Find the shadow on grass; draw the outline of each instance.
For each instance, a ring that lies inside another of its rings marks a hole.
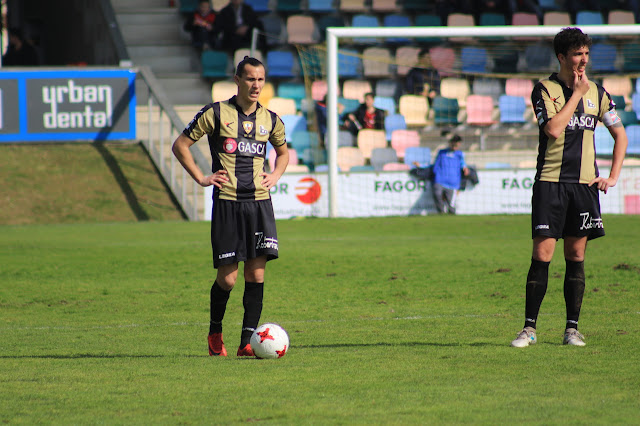
[[[148,358],[170,358],[174,357],[191,358],[209,357],[209,355],[187,355],[183,354],[173,355],[139,354],[70,354],[66,355],[62,354],[45,354],[41,355],[0,355],[0,359],[109,359],[134,358],[139,358],[143,359]]]

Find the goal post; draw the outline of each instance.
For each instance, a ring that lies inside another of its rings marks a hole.
[[[337,161],[339,122],[338,111],[339,76],[338,71],[338,57],[340,40],[347,38],[373,38],[384,39],[397,37],[412,38],[430,37],[443,39],[469,37],[476,39],[502,37],[509,39],[516,37],[552,37],[564,27],[539,25],[537,26],[485,26],[449,27],[339,27],[327,27],[326,36],[327,108],[327,123],[326,146],[328,158],[328,203],[329,217],[338,217],[338,165]],[[640,35],[640,25],[585,25],[578,27],[591,36],[617,36]]]

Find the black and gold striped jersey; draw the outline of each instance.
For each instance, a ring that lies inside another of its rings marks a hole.
[[[573,93],[558,77],[557,73],[553,73],[548,79],[542,80],[535,85],[531,97],[532,103],[540,131],[537,164],[536,180],[552,182],[575,183],[588,183],[599,175],[596,163],[594,133],[598,121],[602,121],[608,126],[619,120],[611,97],[602,86],[590,81],[590,88],[580,101],[565,130],[558,138],[551,138],[543,130],[547,123],[562,109]]]
[[[226,101],[209,104],[202,108],[184,130],[183,134],[195,141],[207,134],[212,158],[212,171],[227,170],[229,181],[224,184],[221,189],[215,188],[215,195],[221,199],[240,201],[264,200],[270,198],[270,192],[261,185],[262,178],[260,174],[265,171],[265,161],[267,154],[267,142],[271,143],[274,147],[281,146],[286,143],[284,124],[278,115],[258,103],[256,111],[249,116],[245,116],[234,97]]]

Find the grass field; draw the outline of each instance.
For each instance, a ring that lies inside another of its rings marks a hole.
[[[207,355],[208,299],[212,276],[207,223],[163,222],[0,227],[0,422],[31,424],[225,424],[255,422],[271,424],[638,424],[640,420],[640,294],[639,217],[605,216],[606,237],[590,243],[586,261],[587,285],[580,325],[588,345],[583,348],[563,346],[564,306],[562,291],[564,264],[560,249],[551,264],[549,289],[539,318],[538,345],[523,349],[508,347],[523,323],[525,278],[530,257],[528,216],[422,217],[345,220],[314,219],[278,222],[281,258],[268,264],[265,306],[261,322],[279,322],[289,331],[292,347],[284,359],[272,360],[212,358]],[[226,345],[233,356],[240,340],[242,281],[232,293],[224,324]]]

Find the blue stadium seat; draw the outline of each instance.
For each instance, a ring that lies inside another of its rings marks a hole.
[[[244,3],[252,7],[255,12],[258,13],[266,13],[270,11],[269,6],[269,0],[245,0]]]
[[[374,97],[374,107],[385,110],[389,114],[395,114],[396,110],[396,103],[393,97],[379,96]]]
[[[461,65],[463,73],[485,73],[487,65],[487,52],[485,48],[475,47],[468,47],[468,46],[461,49]]]
[[[614,145],[614,140],[609,131],[604,125],[600,125],[596,127],[594,133],[594,137],[596,153],[597,156],[602,157],[602,156],[611,157]]]
[[[268,78],[293,78],[295,75],[293,70],[294,66],[294,54],[289,51],[270,50],[267,54],[266,62]]]
[[[375,95],[383,97],[392,97],[396,102],[401,93],[401,91],[396,80],[392,79],[381,79],[376,81],[375,86]]]
[[[595,43],[591,46],[589,54],[591,67],[593,71],[606,73],[617,72],[615,64],[617,55],[617,51],[614,45],[606,43]]]
[[[296,106],[296,110],[302,110],[302,100],[306,98],[306,89],[304,83],[288,82],[283,82],[278,85],[276,92],[278,97],[294,99]]]
[[[629,125],[626,129],[628,140],[627,155],[632,155],[636,156],[640,155],[640,125]]]
[[[591,25],[601,25],[605,24],[603,16],[599,11],[581,10],[576,13],[576,26]]]
[[[351,26],[355,28],[360,27],[379,27],[380,25],[378,18],[376,16],[361,14],[357,14],[353,16]],[[353,43],[360,44],[377,44],[376,38],[357,37],[353,39]]]
[[[202,70],[201,75],[206,78],[215,78],[226,77],[228,76],[229,62],[229,56],[224,52],[212,50],[204,50],[201,55],[201,62]]]
[[[342,78],[361,78],[362,76],[363,65],[362,64],[362,59],[358,56],[359,52],[355,50],[347,49],[343,49],[338,54],[338,75]]]
[[[437,96],[433,99],[434,121],[436,125],[448,124],[453,125],[458,124],[458,117],[459,107],[458,100],[454,98],[446,98],[441,96]]]
[[[383,26],[388,27],[411,27],[410,17],[406,15],[396,14],[391,14],[389,15],[385,15],[383,19]],[[409,39],[401,37],[393,37],[385,40],[385,42],[393,44],[405,43],[409,43]]]
[[[334,10],[333,0],[308,0],[307,11],[314,13],[332,13]]]
[[[547,71],[551,68],[552,60],[554,56],[552,48],[546,43],[538,43],[526,47],[525,52],[525,58],[528,71]]]
[[[414,164],[416,162],[420,164],[420,167],[428,167],[431,163],[431,151],[429,147],[407,147],[405,151],[404,162],[406,164],[413,168],[416,167]]]
[[[499,97],[500,120],[501,123],[524,123],[525,121],[524,114],[526,110],[526,103],[524,97],[516,96],[503,95]]]
[[[485,169],[508,169],[512,168],[511,164],[510,163],[502,162],[487,162],[484,166]]]
[[[634,112],[635,112],[638,119],[640,120],[640,93],[635,92],[632,96],[632,108]]]
[[[388,148],[374,148],[371,153],[370,163],[376,171],[382,171],[384,165],[390,163],[394,163],[398,161],[398,157],[396,152],[394,148],[386,147]]]
[[[306,118],[302,115],[291,115],[283,115],[280,117],[284,123],[285,127],[286,138],[287,142],[291,142],[294,133],[308,130],[307,129],[307,122]]]
[[[394,130],[403,130],[407,129],[407,125],[404,116],[400,114],[391,114],[386,116],[384,123],[387,142],[391,140],[391,136]]]

